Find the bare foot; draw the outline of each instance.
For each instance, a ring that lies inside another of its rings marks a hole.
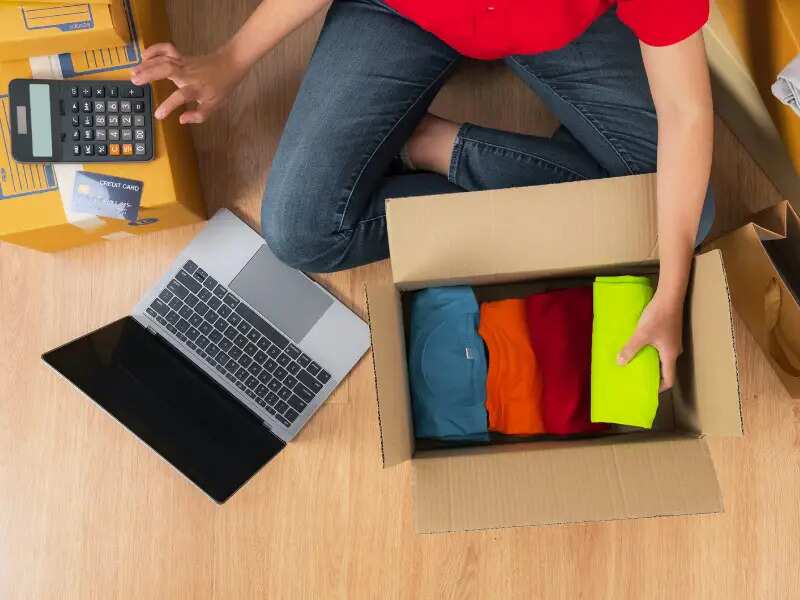
[[[419,124],[406,144],[408,157],[416,169],[434,172],[446,176],[449,171],[452,153],[455,141],[460,125],[456,123],[433,115],[428,112]]]

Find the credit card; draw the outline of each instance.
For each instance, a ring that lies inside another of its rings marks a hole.
[[[75,176],[74,186],[71,201],[70,210],[100,216],[124,220],[129,222],[137,220],[140,205],[143,186],[143,182],[92,172],[78,171]]]

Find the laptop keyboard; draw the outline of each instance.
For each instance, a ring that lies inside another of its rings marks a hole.
[[[206,363],[225,377],[287,428],[293,424],[332,376],[290,342],[291,341],[243,303],[237,295],[215,280],[192,261],[188,260],[147,309],[147,313],[185,344]]]

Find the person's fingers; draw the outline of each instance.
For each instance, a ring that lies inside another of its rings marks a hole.
[[[161,56],[148,61],[139,67],[136,71],[132,73],[131,82],[137,85],[143,85],[150,82],[169,78],[175,75],[179,68],[179,63],[172,57]]]
[[[181,55],[172,43],[157,43],[145,48],[142,54],[142,60],[145,61],[163,55],[175,58],[179,58]]]
[[[182,124],[197,124],[205,122],[216,107],[214,104],[208,103],[199,103],[195,109],[187,111],[180,115],[179,122]]]
[[[648,342],[647,337],[638,330],[637,330],[618,354],[617,357],[617,364],[624,365],[631,361]]]
[[[669,353],[662,356],[660,355],[661,364],[662,380],[659,391],[662,392],[668,390],[674,385],[676,370],[677,355],[669,354]]]
[[[155,117],[158,119],[163,119],[170,115],[175,109],[195,99],[192,89],[188,86],[183,88],[178,89],[159,105],[155,112]]]

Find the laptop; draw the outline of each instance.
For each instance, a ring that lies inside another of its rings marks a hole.
[[[293,439],[371,345],[368,325],[308,276],[279,262],[262,237],[225,208],[216,213],[151,290],[140,300],[131,315],[44,354],[42,359],[91,398],[216,501],[223,503]]]

